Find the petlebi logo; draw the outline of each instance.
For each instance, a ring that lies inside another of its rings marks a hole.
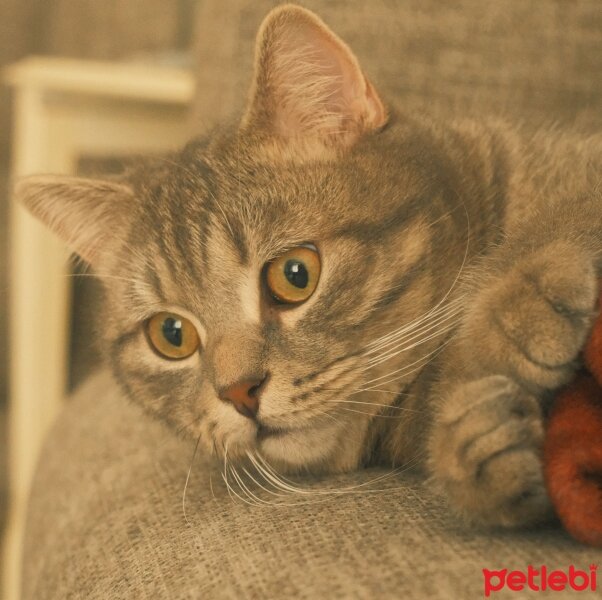
[[[572,565],[565,570],[551,570],[543,565],[537,568],[530,564],[525,571],[504,569],[496,570],[483,569],[484,585],[484,594],[487,598],[504,589],[519,592],[526,589],[536,592],[549,590],[561,592],[570,590],[577,591],[597,591],[597,565],[591,564],[588,570],[581,570]]]

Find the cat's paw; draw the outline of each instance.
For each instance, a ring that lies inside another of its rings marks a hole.
[[[513,267],[502,276],[496,278],[478,294],[466,322],[466,332],[473,347],[472,354],[484,368],[485,372],[506,374],[532,390],[553,389],[567,382],[574,372],[578,355],[583,347],[594,319],[598,285],[593,259],[573,244],[559,241],[542,249],[537,253],[517,260]]]
[[[431,433],[429,461],[433,480],[448,499],[453,510],[469,521],[477,524],[499,526],[513,526],[533,524],[548,520],[552,513],[544,482],[540,455],[543,438],[543,421],[538,401],[505,376],[490,376],[468,383],[458,385],[442,403]]]

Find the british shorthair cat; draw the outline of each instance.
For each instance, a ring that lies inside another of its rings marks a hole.
[[[104,347],[116,394],[132,400],[221,459],[240,461],[259,458],[278,469],[341,472],[373,463],[422,467],[457,512],[475,523],[512,526],[545,520],[550,514],[540,463],[546,397],[571,377],[594,316],[598,277],[602,266],[602,138],[545,132],[526,137],[501,121],[446,120],[409,114],[378,95],[349,47],[314,14],[291,4],[272,10],[258,32],[254,81],[242,121],[193,140],[177,154],[142,161],[119,179],[103,181],[47,176],[26,178],[17,185],[19,199],[91,265],[105,287]]]

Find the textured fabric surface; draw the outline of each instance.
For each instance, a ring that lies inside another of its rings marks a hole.
[[[602,563],[602,552],[579,546],[557,528],[533,531],[488,533],[468,530],[461,526],[419,482],[403,474],[360,488],[356,493],[307,495],[276,498],[251,487],[260,498],[287,502],[292,506],[252,506],[229,494],[220,477],[220,466],[200,456],[195,460],[188,488],[185,520],[182,508],[182,493],[193,448],[116,395],[109,380],[91,380],[64,412],[45,447],[31,500],[24,577],[24,600],[71,598],[102,599],[127,598],[272,599],[281,598],[324,599],[340,598],[467,599],[483,597],[482,568],[526,568],[528,564],[567,568],[570,563],[586,570],[592,562]],[[299,483],[318,491],[364,484],[387,472],[371,470]],[[537,597],[568,598],[570,594],[542,593]],[[515,592],[495,597],[518,598]]]
[[[315,11],[350,45],[385,100],[393,99],[407,109],[478,110],[507,114],[526,122],[548,120],[602,122],[602,4],[597,0],[505,0],[501,2],[485,2],[479,0],[329,0],[304,0],[301,4]],[[197,51],[199,92],[195,108],[196,120],[206,128],[244,107],[252,71],[254,40],[258,26],[269,9],[281,3],[270,0],[216,2],[205,0],[200,7]]]

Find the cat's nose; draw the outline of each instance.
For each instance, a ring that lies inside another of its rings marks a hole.
[[[251,419],[255,418],[259,408],[259,402],[261,393],[265,385],[268,375],[266,374],[259,377],[254,377],[248,378],[226,387],[220,391],[219,396],[222,400],[231,402],[239,413]]]

